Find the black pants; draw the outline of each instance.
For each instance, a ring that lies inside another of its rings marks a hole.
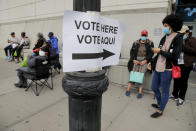
[[[54,67],[54,69],[58,68],[59,69],[63,68],[62,67],[59,60],[59,54],[57,54],[54,60],[53,58],[51,61],[51,65],[55,66]]]
[[[16,49],[17,54],[16,58],[19,58],[21,56],[21,52],[23,48],[23,45],[20,45],[17,49],[17,51]]]
[[[183,101],[185,98],[186,93],[188,86],[188,81],[190,73],[192,69],[192,65],[191,67],[187,67],[183,65],[180,65],[181,69],[181,78],[177,79],[174,79],[174,86],[172,95],[177,99],[178,98],[182,99]]]
[[[11,53],[12,58],[14,59],[14,54],[15,52],[18,48],[18,46],[14,48],[12,48]]]
[[[8,50],[9,52],[9,56],[11,56],[12,45],[11,44],[9,45],[4,48],[5,54],[7,57],[8,55]]]

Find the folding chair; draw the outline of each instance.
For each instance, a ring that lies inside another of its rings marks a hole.
[[[26,91],[30,90],[28,89],[31,88],[36,96],[39,96],[40,93],[44,87],[46,87],[52,90],[53,90],[53,82],[52,73],[48,64],[44,65],[42,64],[37,67],[36,68],[36,74],[32,75],[33,74],[24,74],[24,76],[27,80],[31,80],[30,84],[29,82],[27,88],[24,90]],[[50,77],[51,81],[51,86],[48,81]],[[41,73],[39,72],[41,68],[42,72]],[[39,90],[38,87],[41,87]],[[34,84],[35,86],[35,87],[33,86]]]

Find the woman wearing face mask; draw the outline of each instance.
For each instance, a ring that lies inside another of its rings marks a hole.
[[[148,35],[148,31],[144,30],[141,33],[141,38],[133,43],[132,47],[130,51],[130,59],[128,63],[128,68],[129,72],[133,70],[137,72],[145,73],[147,70],[147,63],[152,59],[153,55],[152,49],[154,46],[153,42],[148,39],[147,40]],[[141,84],[137,83],[134,83],[138,86],[139,90],[137,97],[138,99],[142,98],[142,88]],[[132,84],[130,81],[128,84],[128,87],[125,94],[127,95],[125,96],[130,96],[131,92],[130,92]]]
[[[188,27],[184,25],[181,30],[180,33],[181,33],[185,36],[183,36],[184,43],[183,47],[183,51],[180,56],[178,60],[178,65],[180,66],[181,70],[181,78],[177,79],[174,79],[174,86],[172,94],[170,97],[172,99],[176,99],[177,101],[177,106],[182,106],[185,99],[186,92],[188,87],[188,80],[190,73],[193,68],[193,64],[196,59],[196,38],[191,37],[190,35],[190,31]]]
[[[158,48],[154,48],[152,49],[154,53],[158,53],[157,54],[148,65],[148,69],[150,69],[154,70],[154,73],[151,87],[155,95],[157,102],[157,104],[152,104],[152,107],[156,108],[158,110],[150,116],[153,118],[156,118],[161,116],[162,115],[167,103],[169,98],[169,94],[170,86],[172,78],[172,63],[177,66],[178,59],[182,50],[183,42],[183,35],[179,33],[177,33],[182,27],[183,21],[181,17],[173,14],[172,14],[165,17],[162,22],[164,27],[164,31],[165,35],[161,40]]]

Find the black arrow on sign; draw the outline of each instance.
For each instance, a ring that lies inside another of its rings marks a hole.
[[[97,53],[76,53],[72,54],[72,58],[73,60],[86,59],[94,59],[103,58],[103,60],[111,56],[115,55],[115,54],[111,52],[104,49],[103,48],[103,52]]]

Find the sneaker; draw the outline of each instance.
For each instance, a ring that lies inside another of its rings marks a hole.
[[[157,112],[154,113],[150,116],[153,118],[158,118],[164,114],[162,113],[161,113],[157,111]]]
[[[21,62],[18,60],[15,61],[16,65],[17,64]]]
[[[178,107],[183,105],[184,100],[180,99],[178,99],[177,104]]]
[[[172,95],[170,95],[169,98],[169,100],[175,100],[175,101],[179,99],[177,98],[176,98]]]
[[[11,58],[7,61],[10,62],[15,61]]]
[[[142,98],[142,94],[138,93],[137,98],[140,99]]]
[[[9,59],[12,57],[8,56],[6,58],[7,60],[11,60]]]
[[[9,60],[9,56],[6,56],[5,59],[8,60]]]
[[[131,92],[130,91],[126,91],[125,94],[126,96],[130,96]]]

